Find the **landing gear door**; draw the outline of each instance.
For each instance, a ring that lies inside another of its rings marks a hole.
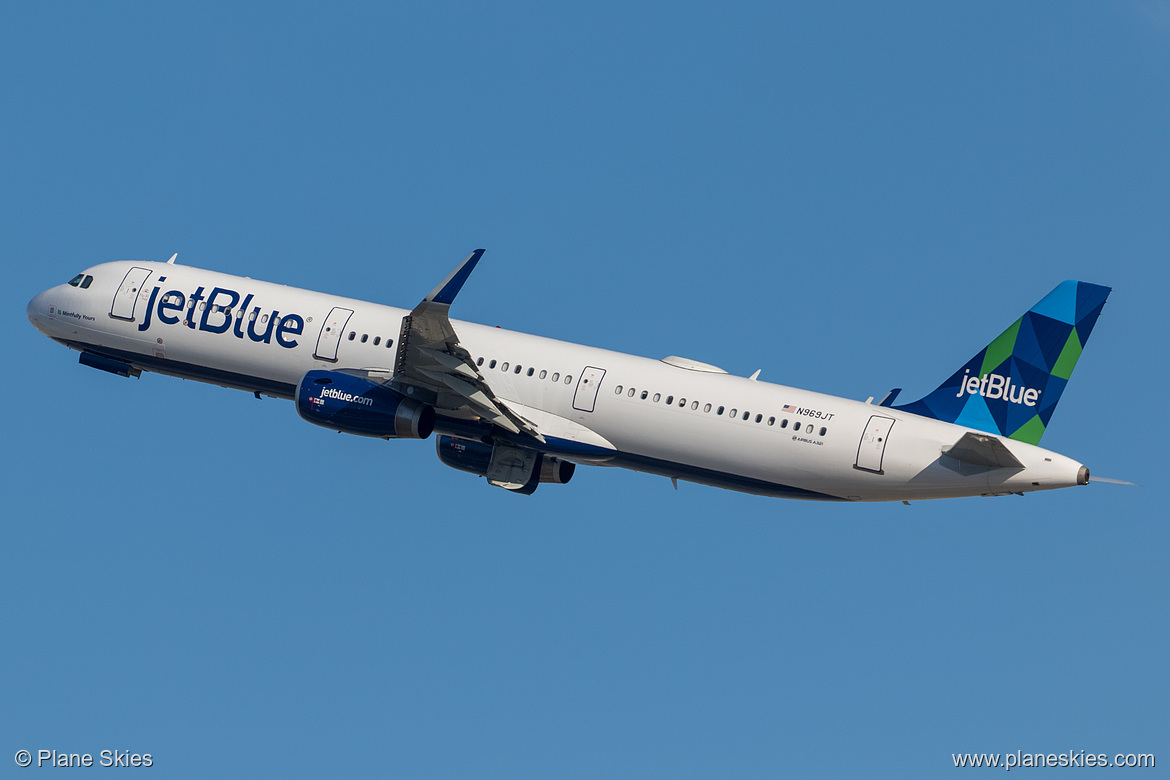
[[[876,415],[872,415],[868,422],[861,438],[854,467],[861,470],[869,471],[880,474],[884,473],[882,467],[884,452],[890,430],[895,422],[893,418]]]
[[[573,408],[579,411],[588,412],[593,412],[596,398],[606,370],[594,367],[585,367],[581,374],[573,400]]]
[[[134,321],[134,314],[140,291],[144,283],[151,273],[151,269],[135,267],[129,270],[115,295],[109,315],[113,318],[129,321]]]
[[[336,363],[338,346],[341,336],[353,311],[345,308],[335,307],[331,311],[322,326],[314,355],[318,359]]]

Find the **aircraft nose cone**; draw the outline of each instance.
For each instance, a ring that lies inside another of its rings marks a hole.
[[[44,331],[43,324],[47,318],[48,314],[47,292],[41,292],[30,300],[26,308],[26,314],[31,324],[39,330]]]

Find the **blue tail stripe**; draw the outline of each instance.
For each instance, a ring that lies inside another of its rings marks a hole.
[[[993,430],[998,428],[998,424],[993,417],[984,398],[977,395],[967,396],[967,401],[961,413],[954,421],[954,423],[979,430]]]
[[[1041,336],[1036,332],[1034,318],[1027,313],[1022,319],[1012,357],[1031,365],[1047,370],[1048,364],[1041,343]]]
[[[1082,283],[1078,289],[1076,308],[1076,325],[1084,343],[1092,329],[1109,294],[1111,288]]]
[[[1073,280],[1063,282],[1032,308],[1031,312],[1045,316],[1057,321],[1072,324],[1075,320],[1077,309],[1078,288],[1080,283]]]

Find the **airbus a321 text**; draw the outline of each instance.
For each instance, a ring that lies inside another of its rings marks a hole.
[[[1015,494],[1088,484],[1089,469],[1068,457],[1037,447],[1111,289],[1080,281],[1064,281],[925,398],[895,406],[896,389],[876,405],[736,376],[709,364],[674,356],[656,360],[449,319],[449,308],[484,252],[477,249],[411,311],[350,299],[164,262],[113,262],[97,265],[31,299],[26,313],[37,330],[80,354],[80,363],[125,377],[155,372],[292,400],[302,418],[329,429],[382,439],[435,437],[440,461],[514,492],[530,494],[542,483],[568,483],[577,464],[616,466],[759,495],[817,500],[880,501]]]

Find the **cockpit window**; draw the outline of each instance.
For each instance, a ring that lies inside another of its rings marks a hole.
[[[81,283],[85,276],[84,274],[79,274],[72,279],[67,283],[71,286],[77,287]]]
[[[87,289],[91,284],[94,278],[90,275],[86,275],[83,281],[81,282],[80,287],[82,289]]]

